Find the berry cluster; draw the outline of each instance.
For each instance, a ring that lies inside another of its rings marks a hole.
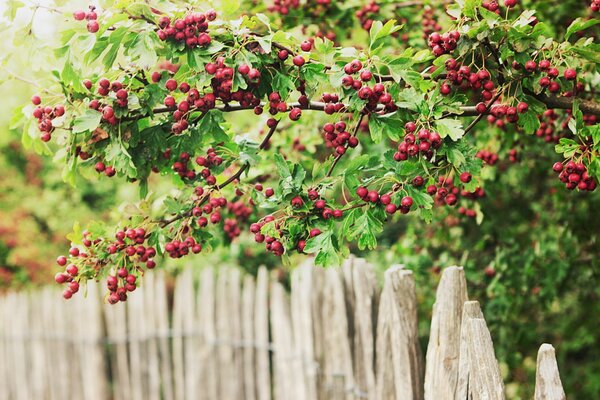
[[[200,167],[204,167],[200,172],[201,177],[205,179],[206,183],[209,185],[216,185],[216,177],[212,173],[210,169],[218,166],[222,164],[223,160],[216,152],[214,148],[209,148],[207,151],[206,156],[200,156],[196,157],[196,162]]]
[[[435,18],[435,10],[428,5],[424,7],[423,12],[422,18],[423,36],[424,39],[427,39],[432,33],[441,31],[442,29],[441,25],[437,21]]]
[[[363,186],[359,186],[356,191],[357,196],[367,203],[385,205],[385,211],[389,214],[393,214],[399,210],[403,214],[407,214],[410,210],[413,204],[413,199],[409,196],[404,196],[398,205],[392,203],[392,198],[393,192],[391,192],[380,195],[378,191],[374,190],[369,190]]]
[[[560,83],[556,80],[559,76],[559,70],[551,64],[549,60],[544,59],[537,63],[533,60],[529,60],[524,64],[523,68],[529,73],[543,72],[545,75],[540,78],[538,82],[541,87],[546,89],[552,93],[558,93],[561,89]],[[563,71],[563,77],[568,81],[575,81],[577,78],[577,74],[576,69],[568,68]],[[517,70],[521,69],[521,65],[515,61],[513,64],[513,68]],[[579,86],[580,90],[583,86]],[[577,89],[577,85],[574,87]]]
[[[420,153],[427,159],[431,159],[433,156],[433,150],[438,149],[442,143],[442,139],[439,133],[424,128],[419,130],[416,137],[414,133],[417,127],[415,122],[412,121],[405,124],[406,135],[404,137],[403,141],[398,144],[397,151],[393,156],[396,161],[404,161],[411,157],[417,157]]]
[[[262,228],[267,224],[276,221],[272,215],[269,215],[264,218],[256,223],[251,224],[250,228],[250,232],[254,233],[254,238],[257,243],[265,243],[265,247],[267,251],[271,252],[277,256],[281,256],[286,251],[281,241],[271,236],[261,233]],[[280,224],[276,223],[275,222],[274,226],[277,233],[280,238],[282,233]]]
[[[363,65],[360,60],[354,60],[344,66],[344,71],[346,75],[342,77],[342,84],[345,88],[356,90],[359,98],[362,100],[367,100],[366,109],[376,110],[378,104],[382,104],[384,106],[385,112],[392,112],[397,109],[390,94],[386,91],[385,86],[381,83],[375,83],[372,87],[362,85],[373,80],[373,73],[367,69],[363,69]],[[358,74],[359,79],[356,79],[352,76]]]
[[[115,168],[112,166],[106,166],[104,162],[100,161],[99,161],[95,164],[95,168],[96,172],[100,173],[104,173],[107,177],[111,177],[115,176],[116,172]]]
[[[437,32],[435,32],[430,35],[428,39],[428,44],[432,51],[434,56],[438,57],[444,54],[450,53],[456,49],[458,40],[460,39],[460,33],[457,31],[450,31],[441,35]]]
[[[68,259],[64,256],[59,256],[56,261],[59,266],[66,266],[64,272],[60,272],[55,275],[55,279],[56,283],[61,284],[67,283],[67,287],[63,292],[63,297],[66,299],[70,299],[74,293],[77,293],[79,289],[79,283],[75,279],[78,275],[79,271],[76,265],[71,263],[67,265]],[[70,252],[75,252],[72,248]],[[76,247],[75,250],[79,251]]]
[[[485,163],[491,166],[493,166],[497,163],[499,159],[498,154],[487,150],[480,150],[476,153],[476,157],[481,159]]]
[[[97,18],[96,7],[92,5],[89,6],[89,11],[87,12],[80,10],[73,12],[73,16],[75,20],[80,21],[87,20],[87,29],[90,33],[94,33],[98,32],[99,28],[99,24]]]
[[[597,188],[597,183],[593,177],[589,175],[586,166],[581,163],[577,163],[572,160],[563,165],[561,162],[556,162],[553,166],[554,171],[559,174],[558,176],[561,182],[565,183],[565,187],[569,190],[579,189],[581,191],[593,191]]]
[[[335,149],[336,154],[343,155],[346,151],[347,147],[355,148],[359,143],[357,136],[351,136],[351,134],[346,131],[346,123],[342,121],[334,123],[326,123],[323,128],[326,147]]]
[[[295,9],[299,8],[300,4],[300,0],[274,0],[273,4],[268,7],[268,11],[271,12],[278,13],[282,15],[287,15],[291,9]]]
[[[232,240],[239,236],[241,233],[240,223],[247,221],[253,211],[253,209],[247,205],[241,200],[236,201],[228,203],[228,210],[236,218],[229,218],[225,219],[223,229],[229,238],[231,240]]]
[[[172,258],[180,258],[190,253],[190,251],[194,254],[199,254],[202,250],[202,245],[195,240],[192,236],[187,236],[183,241],[175,240],[165,243],[165,252]]]
[[[360,9],[355,12],[356,17],[359,19],[360,24],[364,30],[369,31],[375,19],[376,20],[381,20],[380,16],[378,15],[380,8],[375,1],[371,1],[370,3],[366,4]]]
[[[82,244],[90,253],[85,252],[74,246],[68,251],[72,262],[67,265],[68,261],[67,257],[61,255],[57,259],[58,265],[66,267],[64,272],[56,274],[55,281],[60,284],[68,283],[68,286],[63,293],[64,299],[68,299],[79,290],[79,284],[76,280],[79,274],[79,269],[75,263],[79,263],[85,266],[91,266],[96,270],[102,266],[98,257],[105,253],[111,255],[121,253],[123,257],[133,264],[132,270],[140,271],[143,263],[147,269],[152,269],[157,265],[153,259],[156,255],[156,249],[151,246],[145,245],[147,237],[145,229],[140,227],[126,229],[116,231],[115,241],[101,241],[100,239],[92,240],[88,231],[83,232]],[[108,300],[111,305],[127,299],[126,293],[135,290],[135,276],[129,273],[127,268],[123,267],[117,270],[117,276],[109,276],[107,283],[110,294]],[[123,278],[123,285],[119,290],[117,278]]]
[[[487,117],[487,119],[490,124],[495,124],[499,128],[504,128],[507,123],[511,123],[516,124],[519,119],[519,114],[522,114],[528,111],[529,107],[527,103],[523,102],[519,102],[516,107],[514,106],[510,106],[502,104],[497,104],[493,105],[489,111],[490,114]]]
[[[118,268],[116,275],[109,275],[106,282],[109,293],[108,300],[109,304],[115,304],[121,301],[123,302],[127,300],[127,292],[133,292],[136,288],[136,283],[137,279],[135,275],[128,273],[127,268]]]
[[[209,199],[207,203],[202,205],[200,201],[191,211],[193,217],[197,218],[196,222],[199,228],[203,228],[207,226],[209,222],[214,225],[219,223],[222,219],[221,210],[227,206],[227,199],[223,197],[214,197]],[[195,193],[201,199],[204,192],[202,187],[196,187]]]
[[[269,112],[271,115],[275,115],[281,112],[286,112],[289,108],[287,103],[283,100],[278,92],[273,92],[269,94]],[[293,121],[297,121],[301,117],[302,113],[301,109],[297,107],[292,107],[289,112],[289,118]],[[262,107],[256,106],[254,110],[255,114],[259,115],[263,112]],[[273,119],[269,119],[267,125],[271,128],[278,122]],[[308,105],[308,100],[305,96],[301,96],[302,98],[301,104]]]
[[[110,92],[114,92],[116,97],[115,104],[121,108],[126,108],[128,104],[128,91],[124,88],[122,83],[118,81],[111,82],[105,78],[101,78],[98,83],[97,93],[101,96],[109,96]],[[97,99],[93,99],[88,104],[89,108],[96,110],[102,113],[103,120],[112,125],[116,125],[118,121],[112,106],[103,104]],[[85,79],[82,84],[90,91],[92,87],[92,81]]]
[[[482,90],[481,94],[484,101],[490,101],[494,94],[495,85],[488,70],[482,69],[476,72],[472,72],[469,66],[459,64],[456,59],[451,58],[446,61],[445,65],[447,70],[446,81],[441,84],[439,92],[443,95],[448,95],[452,92],[451,84],[457,87],[461,90],[467,90],[470,88],[476,90]],[[482,108],[478,103],[477,108],[480,113],[486,112],[484,103]]]
[[[590,7],[593,12],[597,12],[600,11],[600,0],[592,0]]]
[[[211,42],[211,37],[208,32],[208,22],[216,19],[216,13],[212,10],[205,13],[196,12],[185,15],[182,19],[178,19],[172,22],[170,18],[166,16],[160,18],[158,24],[160,28],[157,33],[159,39],[164,41],[168,40],[172,40],[176,42],[185,43],[187,47],[192,48],[199,46],[201,47],[208,46]]]
[[[343,210],[339,209],[333,209],[328,207],[326,199],[321,198],[316,190],[310,189],[307,194],[309,200],[313,201],[312,205],[313,207],[313,212],[319,215],[324,219],[328,219],[333,218],[338,219],[343,217]],[[297,208],[301,207],[303,205],[303,201],[301,197],[297,196],[298,197],[293,198],[291,202],[292,207]]]
[[[42,141],[47,142],[51,140],[51,135],[54,129],[52,120],[65,114],[65,108],[61,105],[56,105],[55,107],[45,106],[45,107],[41,105],[41,99],[39,95],[34,95],[31,100],[33,104],[37,106],[33,112],[33,116],[38,119],[38,129],[42,132],[40,138]]]
[[[344,104],[339,101],[339,97],[337,94],[325,93],[322,96],[322,100],[325,104],[324,108],[324,112],[329,115],[342,111],[344,108]]]

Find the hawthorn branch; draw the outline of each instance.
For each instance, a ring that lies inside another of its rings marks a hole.
[[[361,125],[362,121],[366,114],[364,110],[360,112],[360,116],[354,129],[351,136],[356,136]],[[326,177],[330,177],[335,167],[336,166],[343,155],[344,154],[338,154],[334,160],[326,175]],[[348,148],[347,144],[346,146],[346,150]]]
[[[213,192],[224,188],[240,178],[243,173],[248,170],[250,166],[249,163],[244,163],[236,172],[220,185],[216,185],[201,198],[198,203],[197,206],[204,204],[210,197]],[[181,219],[191,216],[192,209],[186,211],[176,215],[169,219],[160,221],[159,226],[163,228]],[[270,129],[258,147],[259,151],[260,151],[267,147],[269,141],[275,132],[279,122],[278,120]]]
[[[467,133],[474,128],[477,123],[483,118],[484,114],[482,113],[481,113],[465,128],[464,133],[465,134]],[[495,95],[486,105],[486,112],[488,111],[497,99],[501,96],[502,92],[498,91]]]

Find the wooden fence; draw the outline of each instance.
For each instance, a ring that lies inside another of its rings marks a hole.
[[[382,289],[378,283],[373,268],[363,260],[354,258],[338,269],[316,268],[308,263],[293,271],[289,293],[262,268],[255,279],[234,268],[204,269],[198,275],[190,268],[176,279],[171,305],[163,275],[158,271],[145,275],[142,287],[130,295],[127,303],[114,306],[103,304],[99,286],[89,285],[86,297],[79,295],[67,302],[52,288],[37,292],[8,294],[0,299],[0,398],[8,400],[80,399],[101,400],[247,399],[252,400],[372,399],[427,400],[504,399],[503,385],[491,338],[478,302],[468,300],[464,273],[461,267],[447,267],[442,274],[432,315],[430,339],[424,360],[418,340],[415,283],[411,271],[396,265],[385,272]],[[544,343],[538,353],[535,400],[565,400],[552,345]]]

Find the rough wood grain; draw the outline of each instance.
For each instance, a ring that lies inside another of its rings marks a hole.
[[[242,319],[243,353],[243,368],[244,400],[256,400],[255,373],[256,369],[255,364],[255,351],[254,322],[255,282],[251,275],[243,278],[242,301]]]
[[[198,366],[200,377],[197,384],[201,399],[210,400],[218,398],[218,356],[216,344],[216,321],[215,319],[216,307],[215,277],[213,268],[206,268],[201,272],[200,285],[200,289],[198,293],[198,309],[201,338],[201,343]]]
[[[376,393],[375,360],[375,345],[377,313],[377,308],[379,293],[374,268],[363,259],[352,259],[351,270],[351,279],[354,296],[354,366],[356,386],[356,394],[374,400]]]
[[[469,399],[476,400],[505,400],[504,387],[499,368],[494,352],[492,339],[484,319],[476,318],[470,318],[467,324],[467,348],[469,356]]]
[[[469,321],[473,318],[484,318],[478,301],[466,301],[463,306],[462,317],[461,322],[460,343],[458,378],[454,399],[457,400],[463,400],[467,399],[469,383],[469,363],[467,327]]]
[[[436,301],[433,307],[429,344],[427,348],[424,393],[425,400],[441,400],[451,398],[457,387],[460,340],[460,329],[463,304],[468,299],[464,272],[462,267],[453,266],[444,269],[436,294]]]
[[[297,400],[294,373],[296,372],[292,366],[293,358],[293,354],[291,351],[294,347],[289,300],[285,294],[285,290],[281,284],[277,282],[271,283],[270,298],[270,323],[274,348],[273,361],[273,393],[274,399],[282,399]]]
[[[326,390],[330,394],[325,398],[349,399],[353,397],[352,390],[354,386],[353,365],[351,349],[351,341],[348,335],[348,323],[345,296],[341,272],[334,269],[327,269],[325,273],[325,279],[323,295],[323,322],[324,345],[323,377]]]
[[[566,396],[562,384],[556,359],[554,346],[544,343],[539,348],[537,359],[536,382],[534,400],[565,400]]]
[[[268,270],[262,265],[258,271],[256,283],[256,289],[254,315],[254,335],[257,346],[255,354],[256,360],[255,381],[256,379],[256,396],[257,400],[271,400],[271,382],[269,354],[269,347],[270,343],[269,332],[269,293]]]
[[[314,355],[313,328],[313,323],[311,301],[313,285],[313,273],[314,265],[310,262],[301,265],[292,272],[291,279],[291,318],[295,341],[294,340],[295,347],[294,351],[295,355],[298,359],[298,386],[297,398],[306,400],[315,399],[317,395],[317,368]]]
[[[418,342],[417,304],[414,278],[412,272],[404,269],[400,266],[394,266],[386,271],[383,290],[381,296],[377,327],[377,385],[376,398],[382,400],[390,398],[401,400],[419,400],[423,398],[422,381],[422,357]]]

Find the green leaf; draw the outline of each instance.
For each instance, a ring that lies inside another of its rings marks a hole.
[[[477,14],[477,7],[482,4],[482,0],[466,0],[463,7],[462,11],[462,15],[463,15],[470,18],[475,18]]]
[[[370,37],[370,50],[374,49],[379,43],[382,39],[396,32],[402,28],[402,26],[395,25],[396,21],[392,19],[386,22],[385,25],[381,23],[383,22],[377,20],[373,22],[369,33]]]
[[[559,143],[555,147],[555,152],[563,154],[565,158],[570,158],[578,151],[579,147],[578,143],[571,139],[565,138],[560,138]]]
[[[377,245],[377,241],[376,236],[383,231],[383,219],[385,216],[381,214],[381,210],[379,210],[379,216],[375,216],[378,209],[368,209],[367,211],[360,214],[350,229],[349,239],[352,240],[357,239],[358,248],[361,250],[368,249],[374,249]]]
[[[600,19],[585,19],[580,17],[574,20],[569,26],[565,34],[565,40],[569,40],[570,37],[575,33],[586,29],[590,27],[600,23]]]
[[[222,0],[222,3],[221,1],[223,11],[227,14],[232,14],[236,12],[239,9],[240,5],[240,1],[238,0]]]
[[[369,117],[369,127],[371,138],[375,143],[379,142],[383,139],[384,135],[391,140],[398,141],[403,130],[403,124],[401,120],[397,119],[397,112],[392,113],[381,116],[376,114],[371,114]]]
[[[87,108],[84,112],[73,120],[73,124],[72,128],[74,133],[78,133],[95,130],[99,126],[102,114],[95,110]]]
[[[333,234],[333,229],[329,229],[324,232],[314,237],[307,240],[304,252],[307,253],[317,253],[315,260],[315,264],[326,267],[339,266],[341,262],[338,252],[338,247],[337,240]]]
[[[454,119],[450,119],[446,118],[435,121],[435,124],[438,132],[442,138],[446,137],[450,137],[454,141],[458,141],[464,134],[464,130],[461,121]]]
[[[134,41],[129,53],[141,68],[150,68],[155,66],[158,60],[158,57],[156,53],[157,41],[155,32],[141,32]]]
[[[528,110],[527,112],[519,116],[518,125],[524,130],[526,134],[534,134],[540,126],[540,122],[538,118],[537,113],[533,110]]]

